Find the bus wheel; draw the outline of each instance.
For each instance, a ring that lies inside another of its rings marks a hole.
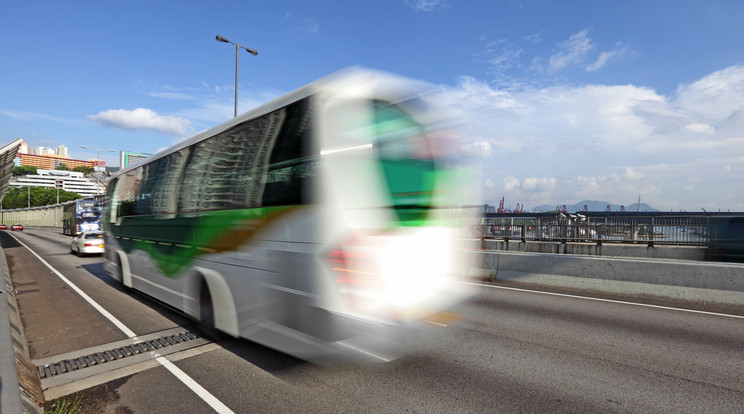
[[[120,285],[123,291],[128,292],[132,289],[124,284],[124,275],[122,263],[121,258],[117,257],[116,264],[116,276],[119,280]]]
[[[214,309],[209,288],[205,281],[202,281],[199,293],[199,318],[198,327],[204,337],[213,341],[218,341],[222,336],[220,331],[215,326],[215,320]]]

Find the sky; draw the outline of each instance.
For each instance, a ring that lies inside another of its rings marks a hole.
[[[236,47],[215,40],[216,34],[259,52],[256,57],[241,51],[239,58],[238,113],[242,113],[340,69],[356,65],[423,80],[460,105],[465,115],[467,142],[461,150],[479,171],[484,203],[497,205],[503,196],[506,207],[573,204],[588,199],[623,205],[640,201],[663,211],[744,211],[744,19],[744,1],[635,0],[613,1],[551,0],[362,0],[222,1],[131,1],[123,2],[79,1],[5,2],[0,9],[0,146],[22,137],[31,147],[67,145],[71,158],[88,160],[98,155],[81,145],[117,151],[100,153],[108,165],[118,167],[118,150],[153,153],[233,118]]]

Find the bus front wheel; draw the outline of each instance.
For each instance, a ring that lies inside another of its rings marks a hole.
[[[202,281],[199,293],[199,330],[202,332],[203,336],[213,341],[218,341],[221,337],[221,333],[215,326],[215,313],[210,290],[206,282]]]

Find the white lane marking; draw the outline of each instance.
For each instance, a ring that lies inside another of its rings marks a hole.
[[[223,414],[235,414],[231,410],[179,368],[169,361],[164,357],[158,356],[156,360],[189,388],[218,413]],[[12,235],[18,243],[22,245],[62,280],[105,317],[130,338],[136,339],[137,335],[125,325],[91,298],[73,283],[48,263],[35,252],[22,242],[14,235]]]
[[[26,248],[30,252],[49,269],[54,273],[100,313],[109,320],[126,335],[130,338],[136,337],[137,335],[125,325],[105,309],[102,307],[68,279],[48,263],[35,252],[22,242],[14,235],[12,235],[16,240],[20,244]]]
[[[549,295],[566,297],[605,302],[621,304],[660,309],[677,311],[700,314],[733,318],[740,319],[744,319],[744,316],[720,313],[710,312],[697,310],[671,307],[641,303],[599,298],[557,293],[510,287],[490,285],[477,283],[463,282],[463,283],[476,286],[481,286],[498,289],[520,291]]]
[[[233,414],[235,413],[231,410],[194,380],[170,361],[163,357],[159,357],[155,359],[167,369],[208,404],[218,413],[223,414]]]
[[[390,362],[391,360],[382,357],[359,348],[353,346],[342,342],[343,341],[338,341],[337,343],[341,345],[356,351],[362,353],[366,354],[374,358],[381,360],[385,362]]]

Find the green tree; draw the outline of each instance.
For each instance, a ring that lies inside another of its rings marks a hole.
[[[80,166],[73,168],[72,171],[77,172],[81,172],[85,174],[90,174],[95,170],[91,167],[83,166]]]
[[[18,167],[14,167],[12,171],[12,175],[14,176],[35,175],[37,172],[37,167],[31,166],[20,166]]]
[[[2,208],[7,209],[26,208],[30,199],[30,207],[36,207],[57,204],[57,189],[38,187],[22,187],[9,187],[2,201]],[[84,198],[77,193],[59,190],[59,202],[62,203],[68,201]]]
[[[61,163],[54,169],[59,170],[69,171],[70,169],[63,163]]]

